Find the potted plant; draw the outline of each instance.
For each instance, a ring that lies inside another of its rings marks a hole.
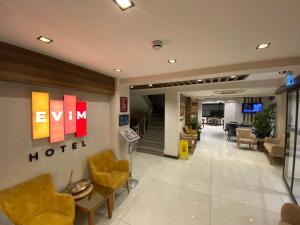
[[[261,112],[256,114],[255,117],[253,124],[256,130],[255,132],[257,137],[262,138],[266,138],[264,137],[270,136],[270,134],[273,128],[273,123],[275,118],[275,114],[273,110],[269,110],[265,109]]]

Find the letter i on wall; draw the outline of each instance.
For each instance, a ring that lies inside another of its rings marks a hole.
[[[64,108],[64,102],[60,100],[50,100],[50,143],[54,143],[56,142],[63,141],[65,133],[64,132],[64,114],[63,116]]]
[[[36,92],[32,92],[32,133],[33,139],[37,139],[49,137],[49,94],[47,93]]]
[[[76,131],[76,96],[66,95],[64,95],[64,110],[65,128],[65,134],[69,134],[77,132]]]
[[[86,112],[87,108],[86,106],[86,102],[81,101],[77,101],[76,106],[76,137],[80,137],[88,135],[87,134],[87,123]]]

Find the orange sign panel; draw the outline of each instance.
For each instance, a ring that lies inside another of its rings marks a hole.
[[[33,139],[37,139],[49,137],[49,94],[47,93],[36,92],[32,92],[32,125]]]
[[[59,141],[64,141],[64,114],[63,116],[64,108],[64,102],[59,100],[50,100],[50,143],[61,142]]]

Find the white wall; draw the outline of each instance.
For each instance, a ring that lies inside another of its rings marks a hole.
[[[286,92],[280,95],[276,95],[275,97],[277,106],[276,109],[276,136],[280,137],[284,137],[285,133],[286,125],[286,103],[287,105],[286,98],[287,97]]]
[[[180,127],[180,96],[179,92],[168,90],[165,94],[165,145],[164,154],[166,155],[173,156],[177,157],[179,153],[179,149]]]
[[[0,124],[0,189],[6,188],[26,180],[43,173],[51,173],[58,189],[63,188],[67,183],[69,179],[70,171],[74,169],[73,181],[88,176],[87,157],[104,149],[112,148],[111,131],[112,122],[110,105],[111,97],[106,96],[53,88],[26,85],[7,82],[0,82],[0,105],[1,109]],[[83,138],[87,145],[85,148],[79,147],[78,150],[71,150],[71,143],[81,140],[71,135],[65,136],[66,140],[62,143],[68,146],[63,154],[58,148],[53,156],[48,158],[44,155],[46,150],[51,147],[56,149],[60,144],[50,144],[47,139],[33,141],[31,137],[31,91],[42,91],[50,93],[50,99],[61,99],[63,94],[71,94],[76,95],[79,100],[87,101],[87,129],[88,135]],[[39,152],[39,161],[29,162],[27,154]]]
[[[242,106],[243,99],[241,98],[236,98],[238,99],[231,100],[227,102],[225,102],[224,109],[224,122],[225,124],[230,122],[232,121],[237,122],[241,122],[243,121]]]
[[[128,159],[128,147],[127,143],[120,134],[120,130],[125,129],[126,129],[130,126],[128,125],[120,127],[119,124],[119,115],[122,114],[129,114],[130,112],[129,105],[130,107],[129,90],[129,86],[127,85],[121,85],[118,79],[116,82],[115,95],[111,98],[110,107],[110,134],[109,138],[111,139],[112,144],[112,148],[117,158],[122,159]],[[120,113],[120,97],[127,97],[128,99],[128,112]],[[101,119],[103,118],[98,118]]]

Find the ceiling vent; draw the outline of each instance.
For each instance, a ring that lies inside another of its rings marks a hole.
[[[155,40],[152,42],[152,46],[154,50],[158,50],[162,49],[163,45],[163,41],[161,40]]]
[[[214,93],[220,95],[228,95],[237,94],[243,92],[243,90],[235,90],[237,89],[233,90],[234,89],[230,90],[215,90]]]

